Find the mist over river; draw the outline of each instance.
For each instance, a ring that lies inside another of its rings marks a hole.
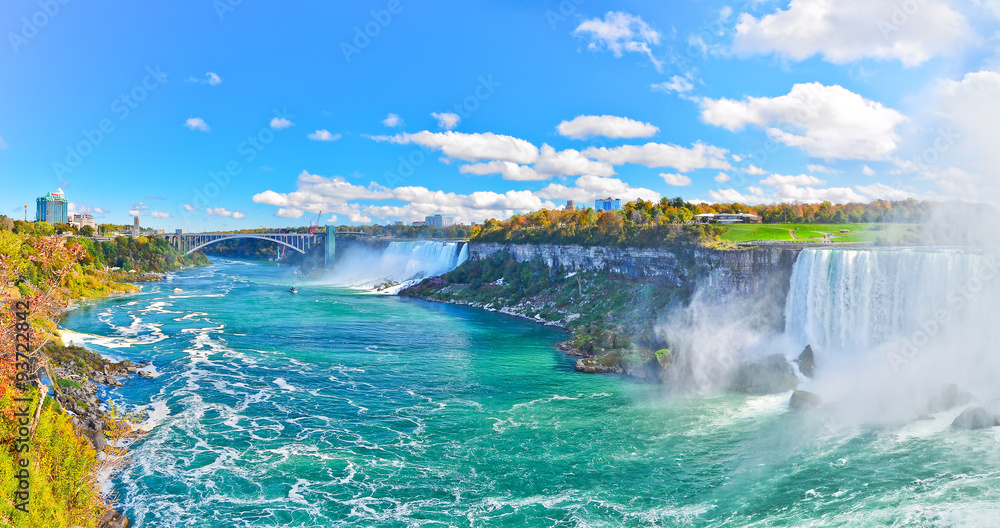
[[[125,512],[138,527],[520,526],[993,526],[1000,517],[1000,431],[954,431],[949,424],[964,406],[893,426],[835,420],[824,414],[789,412],[789,393],[751,397],[728,394],[671,395],[662,385],[640,383],[619,377],[577,374],[555,344],[567,337],[562,331],[494,313],[311,283],[284,267],[220,259],[212,266],[180,272],[138,294],[89,303],[63,317],[64,338],[114,357],[150,361],[160,375],[151,380],[134,379],[105,393],[115,401],[148,408],[150,432],[134,447],[131,465],[111,481]],[[810,260],[817,269],[844,269],[839,261],[824,265],[817,254]],[[802,285],[793,295],[820,287],[797,276]]]

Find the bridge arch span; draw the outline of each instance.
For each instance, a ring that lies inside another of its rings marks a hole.
[[[305,250],[301,249],[293,244],[279,239],[273,236],[263,236],[250,233],[238,233],[228,236],[214,238],[214,237],[195,246],[186,251],[188,255],[204,247],[223,241],[237,239],[244,239],[249,238],[262,240],[272,242],[289,248],[302,254],[305,254]]]

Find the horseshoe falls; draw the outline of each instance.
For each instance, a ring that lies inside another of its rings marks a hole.
[[[747,396],[725,393],[676,395],[662,385],[573,373],[573,361],[554,347],[568,336],[559,330],[495,313],[392,296],[373,295],[323,279],[308,280],[271,264],[218,260],[212,266],[180,272],[135,294],[91,302],[65,315],[61,322],[75,341],[113,357],[152,362],[159,376],[105,390],[110,399],[149,410],[148,432],[132,450],[131,464],[110,482],[125,512],[138,527],[455,527],[992,526],[1000,516],[1000,456],[998,430],[956,431],[949,426],[960,409],[929,412],[919,421],[909,415],[908,390],[930,391],[937,383],[953,383],[983,399],[998,396],[982,384],[996,352],[980,324],[994,322],[994,285],[981,269],[989,263],[987,255],[947,251],[816,251],[803,251],[793,271],[787,308],[786,335],[774,341],[793,355],[808,342],[816,349],[817,379],[801,381],[831,404],[830,412],[799,413],[788,410],[789,394]],[[401,246],[385,250],[391,264],[357,258],[357,278],[365,261],[371,264],[368,281],[385,274],[405,279],[460,260],[461,248]],[[952,316],[914,353],[904,347],[940,307]],[[287,293],[289,283],[298,285],[299,295]]]

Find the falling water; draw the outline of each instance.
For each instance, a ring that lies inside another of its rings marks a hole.
[[[394,293],[400,289],[426,278],[444,274],[454,269],[468,258],[467,244],[460,242],[402,241],[390,243],[383,251],[356,248],[349,249],[339,260],[331,272],[330,277],[335,284]]]

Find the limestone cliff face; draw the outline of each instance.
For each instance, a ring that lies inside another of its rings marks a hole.
[[[513,258],[520,262],[538,259],[551,268],[561,268],[567,272],[582,271],[595,271],[641,278],[658,278],[667,280],[679,286],[702,278],[730,293],[757,293],[765,291],[772,293],[774,287],[787,289],[793,264],[798,251],[778,248],[752,248],[727,251],[698,248],[641,249],[633,248],[589,247],[575,245],[529,244],[503,244],[470,242],[469,259],[483,259],[503,250],[509,251]]]

